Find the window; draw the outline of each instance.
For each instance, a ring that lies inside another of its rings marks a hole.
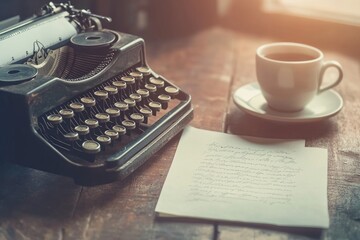
[[[263,0],[263,11],[269,12],[291,14],[328,21],[334,21],[340,23],[358,26],[360,26],[360,0]]]

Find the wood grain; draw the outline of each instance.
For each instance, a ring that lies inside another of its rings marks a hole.
[[[306,146],[327,148],[329,153],[328,196],[330,219],[330,228],[325,230],[277,227],[242,223],[234,224],[204,221],[165,221],[156,217],[154,211],[163,184],[175,153],[179,135],[171,141],[134,174],[124,181],[93,187],[81,187],[74,184],[71,179],[6,163],[0,164],[0,240],[7,239],[222,239],[360,239],[360,120],[360,71],[359,58],[342,54],[338,52],[325,52],[326,58],[339,60],[344,67],[345,79],[336,89],[344,98],[345,106],[338,115],[326,121],[314,124],[280,124],[266,121],[249,116],[239,110],[232,101],[232,94],[240,86],[255,81],[255,69],[254,54],[256,47],[266,42],[280,40],[236,32],[220,28],[212,28],[187,37],[170,40],[147,42],[148,63],[156,71],[192,95],[195,116],[190,125],[200,128],[229,133],[265,137],[288,138],[306,138]]]

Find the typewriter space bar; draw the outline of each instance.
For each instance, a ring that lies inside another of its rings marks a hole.
[[[193,109],[191,108],[184,114],[179,118],[164,131],[155,138],[147,145],[141,149],[135,154],[125,163],[117,168],[111,168],[106,171],[113,172],[117,172],[117,178],[122,179],[129,175],[133,172],[144,163],[169,141],[172,138],[176,135],[192,120],[193,116]]]

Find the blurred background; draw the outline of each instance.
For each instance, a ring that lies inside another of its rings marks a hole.
[[[360,0],[354,0],[266,0],[142,0],[79,0],[70,2],[77,8],[91,9],[91,12],[112,17],[113,22],[104,26],[112,29],[138,35],[148,39],[160,39],[182,37],[215,26],[219,26],[242,32],[269,36],[281,41],[290,41],[301,42],[332,49],[345,51],[360,57]],[[0,4],[0,21],[18,15],[22,19],[29,17],[49,1],[41,0],[2,0]],[[66,2],[64,1],[52,1],[56,2]]]

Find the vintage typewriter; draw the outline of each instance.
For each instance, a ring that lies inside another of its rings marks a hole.
[[[1,160],[8,160],[25,166],[71,177],[80,185],[91,185],[105,183],[124,178],[133,172],[186,126],[193,116],[190,96],[163,77],[155,73],[146,63],[144,41],[139,37],[102,28],[102,21],[112,21],[109,18],[93,14],[88,10],[77,10],[69,3],[56,4],[50,3],[45,6],[33,17],[6,28],[0,31],[0,148]]]

